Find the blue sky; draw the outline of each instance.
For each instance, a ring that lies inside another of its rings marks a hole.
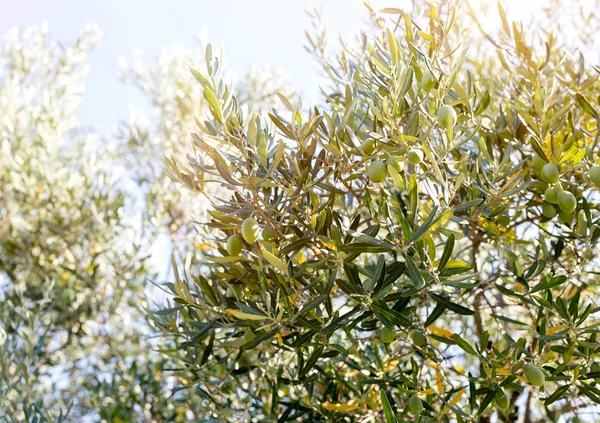
[[[305,40],[303,31],[310,25],[305,9],[315,6],[322,7],[323,17],[331,36],[352,33],[368,20],[368,14],[361,0],[331,0],[303,1],[259,0],[250,1],[234,0],[208,1],[109,0],[99,1],[69,0],[21,0],[5,4],[0,19],[0,33],[4,33],[13,26],[37,25],[46,20],[50,25],[50,35],[65,43],[72,41],[82,30],[86,23],[97,23],[104,32],[102,44],[91,53],[88,60],[92,70],[86,80],[87,90],[78,114],[82,123],[103,131],[126,117],[129,104],[148,111],[148,105],[136,88],[125,85],[115,78],[118,56],[131,57],[135,48],[139,48],[149,55],[157,54],[161,47],[179,43],[194,46],[196,35],[206,26],[209,30],[211,43],[218,44],[223,41],[229,68],[241,73],[251,65],[267,63],[274,69],[281,67],[290,74],[295,87],[300,90],[308,102],[314,101],[318,92],[318,76],[311,60],[303,48]],[[370,2],[377,7],[383,1]]]

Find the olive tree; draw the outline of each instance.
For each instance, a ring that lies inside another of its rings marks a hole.
[[[597,331],[600,216],[598,168],[600,69],[585,62],[585,52],[594,42],[583,28],[576,42],[562,35],[560,14],[528,26],[510,21],[499,4],[500,32],[491,32],[474,9],[445,2],[427,2],[408,13],[396,7],[373,11],[373,27],[332,54],[326,48],[327,35],[315,14],[315,30],[309,33],[308,47],[328,78],[322,106],[306,106],[281,94],[282,106],[262,115],[241,110],[233,88],[224,81],[222,65],[208,49],[206,66],[192,71],[211,112],[199,119],[186,160],[167,160],[168,171],[186,190],[204,195],[208,183],[220,188],[211,192],[209,216],[198,227],[210,247],[203,262],[175,274],[175,280],[165,285],[173,300],[156,314],[155,321],[171,348],[169,355],[179,360],[177,375],[202,398],[202,421],[337,421],[502,422],[597,421],[600,398],[600,361]],[[586,16],[586,26],[599,24],[594,14]]]

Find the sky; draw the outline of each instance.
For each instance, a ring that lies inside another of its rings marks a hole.
[[[78,114],[82,124],[98,130],[107,130],[113,125],[127,118],[129,104],[147,112],[151,108],[138,90],[119,81],[115,76],[119,55],[129,59],[137,48],[152,56],[158,54],[161,47],[178,43],[195,46],[195,35],[208,28],[210,41],[215,45],[224,44],[228,67],[241,74],[250,66],[268,63],[272,69],[282,68],[291,75],[292,82],[308,104],[316,100],[319,90],[319,77],[310,57],[303,47],[305,43],[304,30],[309,27],[310,20],[305,11],[313,7],[321,8],[323,20],[333,40],[336,35],[349,36],[357,32],[370,19],[362,0],[195,0],[174,0],[169,2],[157,0],[22,0],[16,1],[0,0],[3,11],[0,15],[0,35],[13,26],[25,27],[48,21],[51,36],[66,44],[72,42],[88,23],[97,24],[104,32],[103,42],[87,58],[92,70],[85,81],[87,87]],[[409,9],[409,0],[371,0],[370,3],[376,11],[385,7],[402,7]],[[538,0],[524,2],[505,0],[519,6],[506,8],[520,17],[533,9]]]
[[[272,69],[282,68],[290,74],[293,84],[311,99],[318,93],[317,72],[303,46],[305,42],[304,33],[310,22],[305,10],[313,6],[321,6],[330,34],[350,34],[369,19],[361,0],[288,1],[266,0],[245,1],[241,0],[199,1],[117,0],[92,1],[84,0],[19,0],[5,4],[0,19],[0,34],[4,33],[13,26],[26,27],[48,21],[51,36],[66,44],[75,39],[87,23],[97,24],[104,32],[102,43],[90,55],[88,59],[91,70],[86,80],[87,89],[80,107],[79,116],[83,124],[105,129],[127,117],[129,104],[147,110],[146,100],[135,87],[125,85],[115,77],[119,56],[131,57],[135,49],[140,49],[150,56],[158,54],[161,47],[179,43],[195,47],[195,35],[208,28],[210,41],[215,45],[223,43],[229,67],[241,74],[250,66],[268,63]]]

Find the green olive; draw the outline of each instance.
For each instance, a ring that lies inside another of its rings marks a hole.
[[[546,202],[553,204],[558,204],[558,193],[554,187],[548,187],[545,191],[544,196]]]
[[[543,158],[536,153],[534,153],[532,160],[532,166],[535,171],[541,171],[546,162]]]
[[[556,183],[559,179],[560,174],[558,166],[552,163],[546,163],[543,167],[541,173],[542,180],[550,184]]]
[[[420,150],[411,150],[410,152],[409,150],[407,157],[409,162],[414,165],[417,165],[422,162],[423,154]]]
[[[452,106],[446,105],[442,105],[439,110],[437,114],[438,120],[442,127],[447,128],[453,128],[457,121],[457,114],[455,110]]]
[[[425,71],[421,80],[421,88],[426,91],[430,91],[432,89],[436,86],[437,82],[434,76],[430,71]]]
[[[567,191],[561,191],[558,196],[558,204],[561,210],[566,213],[572,213],[576,209],[577,205],[577,201],[575,197],[571,192]]]
[[[495,394],[495,398],[494,398],[497,405],[502,409],[506,409],[509,407],[510,403],[509,399],[503,390],[499,387],[497,387],[496,390]]]
[[[410,397],[408,401],[408,408],[411,413],[415,415],[420,415],[422,412],[424,408],[422,401],[416,394]]]
[[[260,227],[258,223],[254,218],[251,217],[244,220],[241,227],[242,236],[247,243],[252,244],[257,241],[259,235]]]
[[[556,216],[557,212],[555,208],[552,204],[547,203],[543,203],[542,208],[542,213],[545,218],[550,219],[554,218]]]
[[[402,169],[398,160],[397,156],[391,156],[386,159],[385,164],[394,168],[397,172],[401,172],[403,170]]]
[[[596,187],[600,187],[600,165],[595,165],[590,168],[589,172],[589,176],[591,181]]]
[[[241,238],[237,235],[232,235],[227,239],[226,248],[227,251],[230,256],[236,256],[240,254],[243,248],[243,242]]]
[[[394,341],[395,340],[397,335],[395,331],[387,327],[383,327],[380,332],[380,338],[383,343],[388,344]]]
[[[367,172],[370,179],[374,182],[378,183],[382,182],[386,179],[387,175],[387,167],[383,161],[376,160],[371,163],[368,167],[368,171]]]
[[[415,329],[410,332],[410,337],[412,341],[416,346],[421,347],[426,344],[426,339],[424,334],[421,330]]]
[[[368,155],[372,155],[376,148],[376,144],[374,140],[370,138],[362,142],[360,149],[364,154],[370,156]]]
[[[563,224],[568,225],[570,225],[573,219],[573,213],[566,213],[561,211],[558,215],[558,221]]]
[[[263,240],[270,242],[271,242],[275,241],[278,237],[276,232],[267,226],[267,227],[264,228],[262,232],[262,236]]]
[[[531,384],[535,386],[542,386],[545,382],[545,376],[542,370],[536,366],[532,364],[528,364],[524,369],[524,373],[526,377]]]

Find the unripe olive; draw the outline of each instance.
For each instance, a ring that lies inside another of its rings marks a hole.
[[[417,329],[415,329],[410,332],[410,337],[412,341],[416,346],[421,347],[425,345],[426,341],[425,337],[422,331]]]
[[[596,373],[600,373],[600,363],[596,362],[593,362],[590,368],[590,372]],[[596,383],[600,383],[600,377],[595,377],[594,379]]]
[[[446,105],[442,105],[438,111],[437,115],[439,123],[445,128],[452,128],[456,124],[457,118],[457,114],[455,110],[452,106]]]
[[[434,76],[430,71],[425,71],[421,80],[421,88],[426,91],[430,91],[432,89],[436,86],[436,80]]]
[[[535,386],[542,386],[545,382],[545,376],[542,370],[536,366],[532,364],[528,364],[524,369],[524,373],[526,377],[531,384]]]
[[[532,166],[535,171],[541,171],[546,162],[543,158],[536,153],[535,152],[532,158]]]
[[[424,408],[422,401],[416,394],[410,397],[408,401],[408,408],[411,413],[415,415],[420,415],[422,412]]]
[[[370,155],[374,152],[376,147],[375,140],[370,138],[362,142],[360,149],[365,155]]]
[[[559,211],[558,220],[559,222],[566,225],[570,225],[573,219],[573,213],[566,213],[561,211],[560,213]]]
[[[398,160],[397,156],[390,156],[390,157],[386,159],[385,164],[394,168],[396,171],[400,172],[403,170],[402,169],[398,161]]]
[[[546,163],[543,167],[541,173],[542,180],[550,184],[553,184],[557,182],[559,178],[560,174],[558,167],[555,164],[551,163]]]
[[[262,236],[263,240],[270,242],[275,241],[278,237],[276,232],[267,226],[267,227],[264,228],[262,232]]]
[[[572,213],[576,209],[577,205],[577,201],[575,197],[571,192],[567,191],[561,191],[558,196],[558,204],[561,210],[566,213]]]
[[[590,168],[589,172],[589,176],[591,181],[596,187],[600,187],[600,165],[595,165]]]
[[[408,157],[408,161],[414,165],[418,165],[422,160],[423,154],[420,150],[411,150],[410,152],[409,150],[407,157]]]
[[[243,248],[243,242],[241,238],[237,235],[232,235],[227,239],[226,248],[227,251],[230,256],[236,256],[240,254]]]
[[[242,236],[247,243],[251,244],[257,241],[259,235],[260,227],[258,223],[254,218],[251,217],[244,220],[241,227]]]
[[[544,196],[546,202],[553,204],[558,204],[558,193],[554,187],[548,187],[545,191]]]
[[[496,388],[495,397],[495,401],[498,406],[503,409],[507,409],[509,407],[510,403],[509,399],[503,390],[499,387]]]
[[[550,219],[554,218],[556,216],[557,212],[554,206],[548,203],[544,203],[542,206],[542,213],[545,218]]]
[[[380,338],[383,343],[388,344],[392,342],[396,339],[396,331],[392,330],[387,327],[383,327],[380,332]]]
[[[385,180],[387,175],[387,167],[383,161],[376,160],[371,163],[368,167],[368,175],[370,179],[374,182],[379,183]]]

